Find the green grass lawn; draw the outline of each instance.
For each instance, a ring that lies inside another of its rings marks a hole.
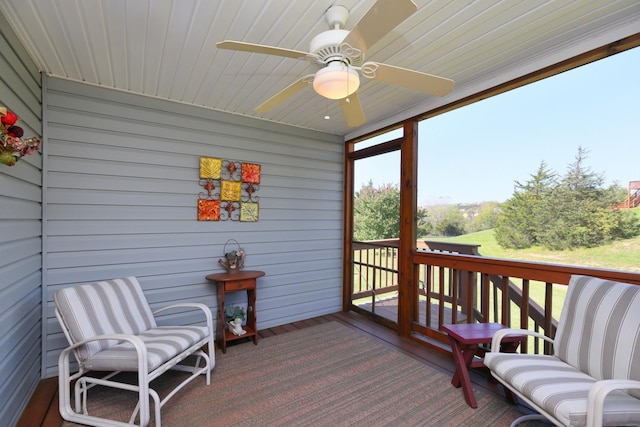
[[[481,245],[479,251],[481,255],[489,257],[523,260],[579,266],[610,269],[636,272],[640,272],[640,237],[620,241],[594,248],[583,248],[566,251],[552,251],[539,247],[519,250],[505,249],[499,246],[495,239],[493,229],[450,238],[427,238],[426,240],[448,241],[452,242]]]

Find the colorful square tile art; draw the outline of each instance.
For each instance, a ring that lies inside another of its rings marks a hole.
[[[245,202],[241,204],[240,221],[253,222],[258,221],[259,217],[259,207],[258,203]]]
[[[198,221],[218,221],[220,218],[220,200],[216,200],[198,199]]]
[[[200,157],[200,180],[199,185],[205,190],[199,194],[198,205],[198,221],[232,221],[255,222],[259,220],[259,198],[257,194],[260,188],[261,172],[261,164],[247,163],[216,158]]]

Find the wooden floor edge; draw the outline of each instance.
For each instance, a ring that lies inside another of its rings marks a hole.
[[[15,427],[31,427],[35,426],[58,427],[62,425],[63,421],[58,409],[58,378],[56,377],[41,379],[17,423]]]

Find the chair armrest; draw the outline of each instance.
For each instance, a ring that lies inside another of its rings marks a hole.
[[[63,349],[58,358],[59,376],[61,384],[64,379],[68,381],[71,377],[70,368],[70,354],[79,347],[94,341],[109,340],[126,341],[132,344],[136,351],[138,358],[138,375],[141,380],[147,381],[148,375],[148,358],[147,349],[142,339],[134,335],[122,334],[107,334],[97,336],[78,342]],[[81,365],[80,373],[87,370]],[[81,362],[78,358],[78,363]]]
[[[124,334],[108,334],[104,335],[100,335],[77,342],[63,349],[59,357],[59,365],[63,362],[68,362],[69,353],[86,344],[95,341],[107,340],[126,341],[132,344],[138,355],[138,365],[139,369],[143,367],[145,372],[147,371],[147,349],[142,339],[134,335]]]
[[[204,313],[206,320],[206,325],[209,332],[208,343],[210,362],[210,367],[212,371],[215,365],[215,345],[214,347],[215,332],[213,328],[213,324],[212,315],[210,308],[204,304],[200,303],[176,303],[159,309],[152,313],[154,316],[158,313],[168,310],[179,308],[195,308],[199,309]],[[207,384],[209,384],[208,380],[207,378]]]
[[[207,327],[213,332],[213,324],[211,311],[207,305],[200,303],[178,303],[167,306],[163,307],[153,312],[154,316],[159,313],[165,311],[177,308],[196,308],[201,310],[204,314],[206,319]]]
[[[67,350],[72,350],[93,341],[109,340],[124,341],[128,341],[137,349],[139,348],[146,351],[146,348],[143,343],[142,339],[135,335],[129,334],[119,334],[110,334],[98,335],[75,343],[64,349]]]
[[[590,427],[601,426],[602,424],[604,409],[604,402],[607,395],[613,391],[618,390],[640,390],[640,381],[625,379],[610,379],[597,381],[590,389],[588,394],[586,427]]]
[[[527,335],[542,339],[553,344],[554,340],[544,335],[537,332],[524,329],[510,328],[502,329],[494,333],[492,340],[491,349],[492,352],[500,352],[500,347],[501,341],[505,336],[510,335]]]

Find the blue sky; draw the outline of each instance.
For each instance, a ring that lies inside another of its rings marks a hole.
[[[589,151],[584,165],[604,176],[606,185],[616,182],[626,188],[630,180],[640,180],[640,47],[601,60],[425,121],[420,124],[418,201],[420,205],[447,203],[467,203],[494,200],[501,203],[512,196],[515,181],[526,182],[544,160],[550,169],[562,176],[574,161],[580,146]],[[399,153],[392,153],[378,158],[359,161],[356,165],[356,190],[371,180],[375,186],[399,183]]]

